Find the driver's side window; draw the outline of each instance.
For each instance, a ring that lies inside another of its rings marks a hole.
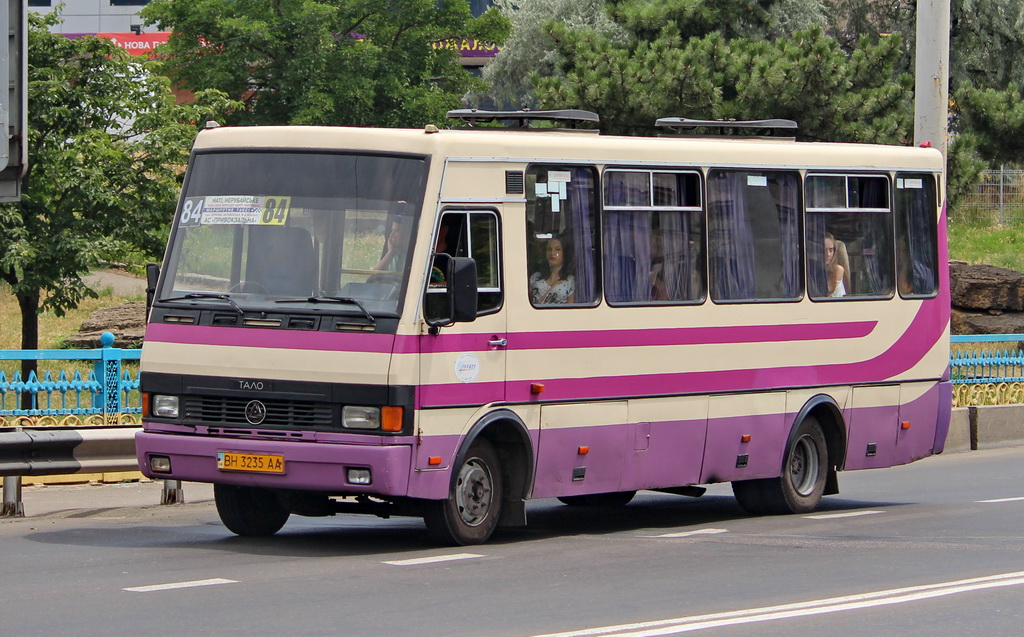
[[[478,292],[478,314],[482,315],[498,311],[503,301],[500,260],[500,221],[496,211],[447,211],[443,213],[433,235],[434,253],[444,253],[454,257],[471,257],[476,261]],[[444,288],[443,269],[433,265],[427,290]]]

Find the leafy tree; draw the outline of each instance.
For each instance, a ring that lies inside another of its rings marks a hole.
[[[492,63],[484,68],[483,77],[489,84],[489,96],[501,103],[514,106],[535,104],[532,76],[547,77],[564,77],[561,70],[564,60],[548,26],[555,23],[572,31],[591,30],[617,44],[625,44],[631,35],[641,39],[655,38],[667,21],[674,21],[684,40],[717,31],[728,37],[739,36],[761,39],[825,24],[824,0],[778,0],[752,1],[720,0],[682,3],[662,0],[640,3],[600,0],[496,0],[495,4],[512,23],[512,34]]]
[[[558,74],[562,61],[553,38],[545,27],[548,22],[556,21],[571,29],[590,29],[615,41],[625,41],[625,32],[605,10],[605,0],[495,0],[495,5],[511,23],[511,34],[494,60],[483,69],[482,76],[489,86],[487,95],[499,103],[515,107],[534,105],[532,74],[549,77]]]
[[[1004,90],[990,88],[982,90],[969,87],[962,87],[958,94],[957,108],[958,118],[958,126],[976,136],[978,151],[982,156],[996,163],[1012,163],[1024,160],[1024,94],[1016,84],[1012,83]]]
[[[200,94],[196,105],[176,105],[167,79],[150,74],[113,43],[97,37],[68,38],[48,30],[61,19],[55,14],[28,14],[29,169],[20,202],[0,205],[0,278],[10,285],[21,309],[23,349],[38,348],[38,313],[46,308],[60,315],[94,293],[79,277],[105,260],[117,259],[134,250],[157,253],[166,238],[162,232],[172,214],[181,172],[197,129],[195,123],[232,105],[221,94]],[[34,369],[34,361],[22,367],[25,374]]]
[[[466,91],[481,85],[458,62],[458,52],[437,44],[465,37],[499,43],[508,35],[508,22],[495,10],[473,19],[466,0],[154,0],[139,13],[148,23],[173,32],[163,48],[162,70],[183,87],[191,89],[216,88],[247,105],[229,117],[229,124],[323,124],[373,126],[416,126],[442,119],[446,110],[457,107]]]
[[[651,133],[655,119],[671,115],[705,119],[728,118],[788,117],[800,122],[800,138],[854,141],[896,142],[908,139],[912,120],[912,78],[894,71],[900,52],[898,36],[873,43],[863,39],[850,54],[843,51],[836,40],[825,35],[819,27],[796,32],[785,38],[770,37],[777,25],[770,11],[772,1],[746,2],[677,0],[623,0],[613,3],[612,14],[629,35],[623,45],[598,32],[549,23],[548,28],[564,61],[560,77],[536,78],[540,105],[587,108],[601,113],[603,130],[621,133]],[[720,10],[721,20],[716,21],[711,10]]]
[[[951,108],[951,128],[955,136],[948,152],[949,200],[954,207],[961,195],[969,193],[985,162],[1008,163],[1024,163],[1024,145],[1019,142],[1024,131],[1020,86],[1024,86],[1024,61],[1019,54],[1024,45],[1024,4],[1017,0],[951,0],[950,50],[949,73]],[[876,41],[886,34],[900,34],[904,43],[902,57],[896,68],[913,70],[916,32],[916,2],[912,0],[836,0],[829,8],[830,31],[846,46],[861,37]]]

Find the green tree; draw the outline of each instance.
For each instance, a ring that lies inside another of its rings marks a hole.
[[[894,70],[901,52],[898,36],[871,42],[863,38],[851,53],[844,52],[835,39],[825,35],[819,27],[795,32],[784,38],[771,35],[778,26],[768,0],[697,2],[693,0],[623,0],[612,3],[612,14],[629,34],[624,45],[596,31],[549,23],[548,28],[564,60],[559,77],[536,78],[540,105],[585,108],[601,113],[603,131],[640,134],[654,132],[653,123],[658,117],[676,116],[706,119],[780,117],[795,119],[800,123],[799,138],[813,140],[866,141],[888,143],[904,141],[911,135],[913,78]],[[722,18],[716,21],[712,9],[721,11]]]
[[[658,0],[642,3],[600,0],[496,0],[495,5],[512,23],[512,33],[493,62],[484,68],[483,77],[490,87],[488,95],[500,103],[514,106],[535,105],[533,77],[564,77],[561,69],[565,61],[549,28],[555,24],[573,31],[590,30],[618,44],[624,44],[632,37],[643,39],[655,38],[667,21],[673,21],[679,29],[681,38],[700,37],[716,30],[729,37],[767,38],[825,24],[825,0],[768,0],[757,2],[722,0],[680,3],[674,0]]]
[[[56,15],[28,14],[29,168],[20,202],[0,205],[0,278],[9,284],[21,309],[23,349],[38,348],[38,313],[46,308],[60,315],[85,297],[96,295],[79,278],[101,262],[143,249],[147,254],[157,254],[166,238],[163,232],[172,214],[181,172],[197,129],[195,124],[231,105],[222,94],[200,94],[196,105],[175,105],[167,79],[150,74],[113,43],[96,37],[68,38],[48,30],[61,19]],[[34,368],[34,362],[23,367],[26,374]]]
[[[606,0],[495,0],[495,5],[511,23],[511,34],[494,60],[483,69],[482,76],[488,85],[487,95],[500,104],[516,107],[535,105],[532,77],[534,73],[548,77],[557,75],[563,61],[558,52],[556,43],[546,28],[549,22],[555,21],[571,29],[588,28],[615,41],[625,41],[625,30],[613,21],[605,10]]]
[[[154,0],[140,12],[147,23],[174,32],[162,48],[162,70],[181,86],[189,89],[216,88],[247,105],[227,120],[235,124],[309,124],[379,126],[417,126],[443,119],[445,111],[459,106],[464,93],[481,85],[458,62],[458,52],[438,44],[467,37],[500,44],[507,35],[509,23],[494,9],[474,19],[465,0]]]

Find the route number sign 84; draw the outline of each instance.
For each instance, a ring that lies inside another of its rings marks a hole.
[[[212,196],[203,198],[187,198],[183,204],[180,219],[180,226],[219,225],[285,225],[290,211],[290,197],[222,196]]]

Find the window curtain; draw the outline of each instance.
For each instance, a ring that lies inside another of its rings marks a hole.
[[[865,236],[865,277],[869,293],[875,295],[883,295],[892,290],[893,264],[888,256],[889,248],[893,243],[893,232],[890,214],[864,213],[867,226]],[[885,189],[887,184],[886,180],[869,179],[864,181],[861,201],[881,206],[885,201]]]
[[[694,226],[699,227],[698,213],[678,212],[663,212],[659,213],[660,239],[663,260],[662,272],[665,300],[694,300],[700,297],[702,290],[698,289],[695,272],[698,266],[691,247],[690,238]]]
[[[730,172],[711,173],[708,184],[709,235],[711,249],[712,293],[714,298],[720,300],[750,299],[755,296],[754,242],[748,219],[747,205],[744,192],[746,173]]]
[[[597,291],[595,265],[597,258],[597,252],[595,242],[596,235],[594,225],[595,212],[593,203],[596,184],[593,171],[587,167],[570,168],[571,178],[568,194],[567,213],[571,222],[571,238],[573,242],[575,275],[575,303],[591,303],[596,297]]]
[[[828,215],[824,213],[809,213],[806,220],[807,270],[809,293],[812,298],[823,298],[828,296],[827,268],[824,241],[825,235],[828,231],[826,220]]]
[[[801,294],[800,271],[800,262],[799,219],[800,215],[799,182],[797,175],[789,174],[780,174],[774,180],[774,194],[779,214],[779,221],[782,244],[783,274],[783,298],[796,298]]]
[[[910,261],[909,268],[901,262],[900,267],[906,269],[910,289],[902,292],[913,294],[931,294],[937,290],[936,269],[935,205],[930,193],[934,192],[934,183],[927,177],[924,181],[925,188],[899,191],[898,199],[902,200],[899,213],[902,224],[900,242],[903,250],[898,259]]]
[[[650,213],[642,211],[607,211],[604,217],[604,232],[605,252],[604,256],[605,294],[608,301],[614,303],[649,301],[651,297],[651,220]]]

